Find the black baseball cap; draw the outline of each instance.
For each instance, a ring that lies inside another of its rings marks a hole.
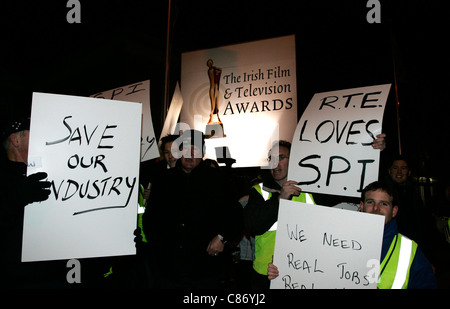
[[[1,134],[1,141],[3,142],[10,134],[30,129],[30,118],[21,118],[23,119],[14,120],[7,122],[3,127],[2,125]]]

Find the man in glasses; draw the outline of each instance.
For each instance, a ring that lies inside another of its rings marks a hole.
[[[303,193],[300,188],[296,186],[297,181],[287,180],[291,144],[286,141],[279,141],[274,143],[269,152],[269,157],[270,175],[264,179],[262,184],[254,185],[250,191],[248,203],[244,210],[245,222],[250,231],[255,237],[255,258],[253,264],[253,271],[251,281],[252,288],[266,289],[270,287],[270,282],[267,277],[267,265],[271,263],[274,252],[276,232],[276,225],[278,217],[279,200],[282,198],[311,204],[315,204],[311,194]]]

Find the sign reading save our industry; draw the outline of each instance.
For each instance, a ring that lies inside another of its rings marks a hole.
[[[28,174],[46,171],[50,184],[50,196],[46,201],[31,204],[25,207],[22,261],[37,261],[135,254],[135,245],[133,239],[133,232],[136,226],[141,127],[141,103],[115,101],[81,97],[39,93],[33,93],[28,164]]]

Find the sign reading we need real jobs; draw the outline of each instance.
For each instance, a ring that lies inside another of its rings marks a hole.
[[[46,201],[31,204],[25,207],[22,261],[36,261],[136,254],[133,238],[133,232],[136,226],[141,127],[141,103],[116,101],[70,96],[39,93],[33,93],[28,164],[28,174],[46,171],[50,184],[50,196]]]
[[[274,259],[273,263],[278,267],[279,276],[271,282],[271,289],[325,289],[329,288],[366,289],[377,287],[382,240],[384,225],[384,216],[377,215],[308,204],[281,199],[279,209],[278,224],[276,238]]]
[[[293,139],[289,165],[289,179],[299,181],[298,185],[306,192],[321,193],[336,195],[358,197],[365,186],[378,179],[379,161],[379,150],[374,150],[371,145],[377,134],[381,133],[383,114],[391,84],[382,85],[319,93],[314,95],[298,123]]]

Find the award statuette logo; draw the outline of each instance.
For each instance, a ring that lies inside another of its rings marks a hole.
[[[213,60],[209,59],[207,62],[208,69],[207,71],[210,83],[209,95],[210,99],[211,106],[210,117],[208,122],[206,126],[205,132],[206,138],[219,137],[225,137],[223,125],[219,117],[219,112],[218,108],[219,104],[219,86],[222,69],[213,66]]]

